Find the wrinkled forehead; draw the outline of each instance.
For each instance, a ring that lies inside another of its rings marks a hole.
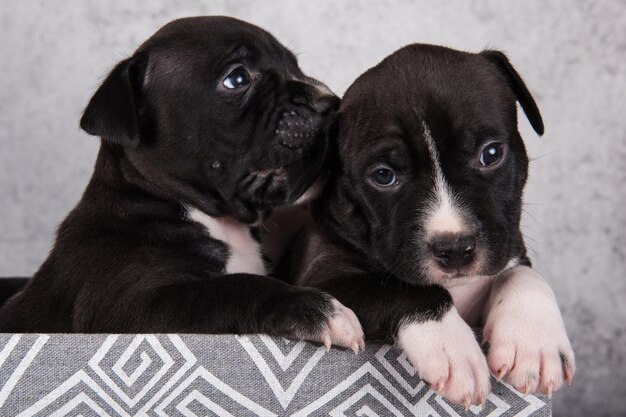
[[[268,68],[281,67],[295,72],[299,71],[295,56],[269,33],[253,25],[234,19],[218,18],[194,18],[175,21],[163,27],[149,39],[138,49],[136,53],[147,53],[154,66],[170,72],[174,69],[185,69],[189,71],[199,68],[204,71],[208,70],[213,72],[222,70],[230,62],[241,60]]]
[[[361,143],[352,152],[374,146],[380,137],[402,137],[406,143],[421,147],[426,146],[425,129],[426,125],[431,136],[439,140],[456,140],[467,137],[501,134],[515,119],[516,109],[515,100],[509,88],[500,75],[478,56],[470,56],[470,60],[463,59],[441,62],[432,59],[428,62],[412,61],[397,63],[385,61],[362,76],[349,88],[344,97],[340,111],[340,138]]]
[[[185,18],[173,21],[162,27],[147,40],[139,49],[155,48],[168,46],[173,47],[191,48],[195,46],[210,47],[218,52],[220,48],[229,48],[229,44],[239,42],[250,45],[254,44],[261,48],[272,49],[275,53],[282,50],[281,44],[268,32],[254,25],[236,19],[216,16],[208,17]]]
[[[412,118],[409,123],[404,123],[401,117],[377,106],[373,103],[355,103],[355,106],[344,106],[339,113],[339,127],[338,140],[339,152],[342,159],[351,161],[360,160],[366,161],[377,157],[400,156],[414,150],[419,140],[420,132],[416,129],[417,117]]]

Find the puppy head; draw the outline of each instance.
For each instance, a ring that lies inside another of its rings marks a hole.
[[[233,216],[244,222],[253,222],[273,207],[293,202],[312,184],[321,172],[327,151],[326,127],[340,101],[326,86],[302,73],[293,54],[268,33],[255,26],[228,17],[195,17],[176,20],[163,27],[149,39],[129,58],[119,63],[111,72],[92,98],[81,120],[81,127],[88,133],[102,137],[103,145],[117,148],[144,180],[169,196],[212,215]]]
[[[471,54],[436,46],[412,45],[398,51],[358,78],[345,94],[339,113],[338,155],[337,173],[316,208],[329,211],[327,224],[370,258],[382,269],[410,282],[433,283],[449,283],[460,277],[497,274],[512,260],[525,258],[525,249],[519,227],[522,192],[527,176],[528,159],[517,126],[516,100],[520,103],[538,134],[544,133],[541,115],[520,77],[502,53],[493,51]]]

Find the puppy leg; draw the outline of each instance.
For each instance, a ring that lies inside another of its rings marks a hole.
[[[422,379],[428,382],[434,390],[452,402],[466,405],[483,403],[490,391],[490,373],[483,353],[472,331],[459,315],[453,305],[451,296],[444,288],[437,286],[418,287],[394,280],[383,280],[379,277],[359,276],[321,282],[318,286],[333,295],[354,310],[363,325],[368,338],[396,344],[403,349]]]
[[[245,334],[262,333],[294,339],[308,340],[323,343],[328,347],[332,344],[357,351],[364,348],[363,330],[354,313],[331,296],[317,289],[291,286],[271,277],[247,274],[232,274],[200,277],[194,276],[164,277],[162,281],[157,277],[146,278],[139,289],[129,289],[115,297],[103,297],[94,293],[93,299],[83,298],[90,307],[80,311],[91,311],[90,317],[80,316],[74,324],[74,331],[87,332],[131,333],[136,332],[172,333],[176,332],[220,334],[225,333]],[[116,306],[106,305],[98,306],[98,299],[119,300]]]
[[[485,312],[484,341],[489,342],[488,363],[494,375],[498,378],[502,378],[523,393],[540,392],[550,395],[560,387],[564,380],[571,384],[575,370],[575,360],[573,351],[565,329],[562,317],[553,292],[547,282],[532,268],[525,266],[517,266],[506,272],[495,281]]]

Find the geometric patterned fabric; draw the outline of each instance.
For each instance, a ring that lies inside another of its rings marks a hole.
[[[172,335],[0,334],[0,417],[39,417],[176,416],[194,417],[296,416],[367,417],[408,416],[552,416],[549,398],[542,396],[525,396],[507,385],[493,380],[493,389],[484,408],[472,407],[467,411],[462,407],[452,405],[429,389],[420,379],[401,351],[386,345],[368,344],[366,351],[358,354],[333,348],[329,351],[309,343],[259,335]]]

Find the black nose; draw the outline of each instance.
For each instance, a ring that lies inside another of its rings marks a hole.
[[[448,234],[434,236],[429,245],[433,255],[439,265],[443,268],[449,270],[457,270],[472,263],[475,257],[476,241],[475,237],[470,235]]]
[[[287,81],[287,87],[290,95],[290,99],[293,104],[300,105],[312,109],[315,113],[323,115],[337,110],[340,104],[340,100],[327,86],[320,82],[310,78]]]
[[[339,108],[340,103],[340,99],[336,96],[332,95],[325,95],[320,97],[313,100],[311,105],[316,112],[320,114],[324,114],[329,113],[335,111]]]

